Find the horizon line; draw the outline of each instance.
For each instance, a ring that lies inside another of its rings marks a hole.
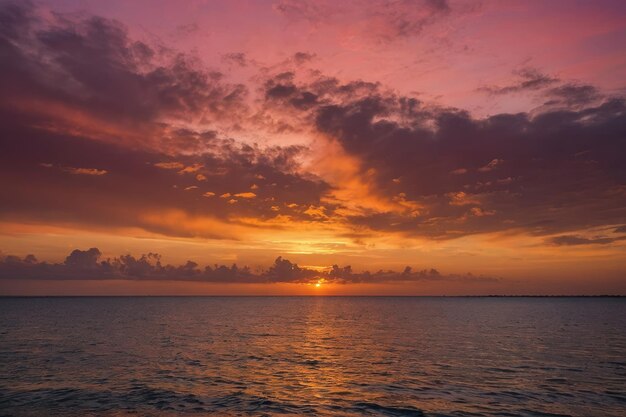
[[[576,295],[531,295],[527,294],[519,295],[497,295],[493,294],[477,295],[325,295],[305,294],[287,295],[283,294],[279,295],[248,295],[244,294],[220,295],[151,295],[147,294],[135,295],[110,295],[104,294],[102,295],[0,295],[0,298],[271,298],[358,298],[626,298],[626,294],[621,294],[613,295],[609,294],[585,295],[580,294]]]

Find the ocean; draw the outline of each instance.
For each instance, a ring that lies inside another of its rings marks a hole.
[[[120,415],[313,416],[626,416],[626,298],[422,297],[92,297],[26,298],[0,298],[0,416],[116,416]]]

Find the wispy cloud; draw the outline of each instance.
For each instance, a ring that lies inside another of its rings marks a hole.
[[[561,235],[549,239],[549,242],[554,245],[561,246],[595,245],[607,245],[616,242],[626,240],[626,236],[608,237],[585,237],[577,235]]]

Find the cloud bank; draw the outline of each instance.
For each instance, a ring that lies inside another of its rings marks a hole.
[[[441,273],[435,269],[414,270],[408,266],[401,272],[389,270],[354,272],[351,266],[340,267],[336,265],[322,270],[301,267],[279,256],[270,267],[259,272],[245,266],[229,265],[216,265],[202,267],[195,262],[189,261],[182,265],[163,265],[159,254],[153,253],[144,254],[137,258],[131,255],[124,255],[114,258],[101,259],[101,252],[97,247],[86,250],[73,250],[62,263],[39,262],[33,254],[22,258],[11,255],[0,257],[0,279],[73,280],[154,280],[177,281],[195,281],[211,283],[266,283],[284,283],[307,284],[325,283],[340,284],[431,281],[498,282],[498,278],[474,275],[470,273],[463,275]]]

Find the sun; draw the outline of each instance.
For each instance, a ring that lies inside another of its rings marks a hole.
[[[325,279],[323,278],[318,278],[317,280],[306,283],[306,285],[311,287],[316,290],[319,289],[321,290],[325,283],[326,284],[327,283]]]
[[[324,283],[325,283],[325,279],[324,278],[320,278],[315,282],[308,285],[312,285],[317,289],[321,288]]]

